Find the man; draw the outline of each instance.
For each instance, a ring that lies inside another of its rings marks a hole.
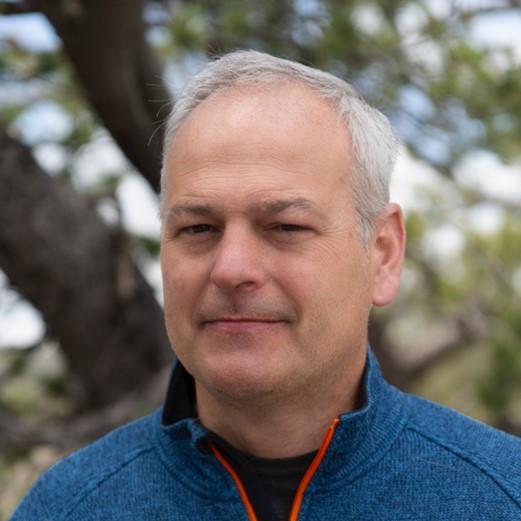
[[[165,145],[162,202],[163,227],[161,257],[167,330],[180,363],[176,364],[163,410],[123,428],[59,463],[40,479],[11,520],[274,520],[521,520],[521,441],[438,406],[401,393],[384,382],[366,341],[370,308],[390,303],[396,291],[404,254],[405,234],[400,207],[388,202],[388,184],[396,152],[395,140],[386,119],[360,99],[348,84],[323,72],[255,52],[235,52],[209,64],[187,88],[168,121]]]

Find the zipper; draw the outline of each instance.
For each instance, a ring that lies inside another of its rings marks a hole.
[[[297,521],[304,494],[311,480],[322,461],[332,440],[335,430],[340,420],[337,417],[329,428],[317,453],[311,464],[304,475],[297,489],[290,513],[289,521]],[[240,496],[248,515],[249,521],[259,521],[240,478],[237,473],[217,448],[214,443],[210,442],[209,444],[212,451],[215,456],[232,477],[238,489]]]
[[[316,471],[321,463],[330,444],[337,426],[339,422],[339,418],[335,418],[332,424],[329,428],[319,449],[316,455],[308,469],[304,475],[297,489],[290,513],[289,521],[297,521],[300,509],[303,499],[305,491]]]
[[[213,442],[209,442],[209,447],[210,445],[212,451],[215,456],[228,472],[233,479],[237,487],[240,494],[241,499],[245,507],[250,521],[259,521],[252,506],[245,489],[242,483],[240,478],[236,472],[233,468],[224,457],[217,448]]]

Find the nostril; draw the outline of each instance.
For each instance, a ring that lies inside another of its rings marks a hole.
[[[244,282],[239,282],[235,287],[236,290],[244,290],[254,285],[254,282],[252,281],[242,281]]]

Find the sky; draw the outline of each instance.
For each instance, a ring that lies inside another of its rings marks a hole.
[[[521,206],[521,178],[519,165],[504,166],[491,153],[477,152],[460,166],[457,176],[462,185],[479,189],[496,197]],[[433,169],[411,157],[405,149],[401,151],[391,187],[392,199],[401,203],[405,211],[421,211],[426,193],[437,191],[450,198],[451,187],[443,183]],[[25,346],[38,340],[45,331],[37,311],[28,303],[6,288],[7,280],[0,271],[0,346]],[[158,205],[156,196],[139,175],[131,173],[125,177],[118,190],[118,197],[125,226],[133,233],[144,236],[157,237],[159,233]],[[17,16],[0,16],[0,47],[5,40],[12,39],[27,50],[52,50],[60,43],[52,27],[41,14]],[[513,47],[521,63],[521,11],[507,15],[480,17],[473,26],[468,38],[486,46],[507,45]],[[115,170],[128,168],[128,163],[106,133],[97,137],[95,145],[86,148],[78,158],[76,167],[79,174],[77,182],[86,186],[95,183],[106,164],[112,164]],[[34,106],[21,123],[26,130],[25,138],[28,142],[35,141],[42,135],[67,133],[71,124],[55,105],[42,101]],[[502,223],[502,215],[497,206],[489,205],[464,217],[484,232],[492,232]],[[456,225],[431,231],[430,242],[442,244],[457,253],[464,240]],[[38,150],[37,158],[51,173],[57,170],[63,160],[59,148],[49,145]],[[157,263],[149,263],[145,267],[149,278],[160,294],[160,275]],[[428,0],[432,7],[445,16],[453,2],[446,0]],[[466,1],[460,0],[459,5],[502,5],[502,2]],[[113,209],[109,205],[101,210],[107,220],[111,220]],[[26,92],[12,91],[11,96],[21,95],[26,96]]]

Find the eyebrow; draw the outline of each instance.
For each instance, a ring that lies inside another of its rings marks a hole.
[[[294,198],[287,198],[262,201],[254,203],[250,208],[260,213],[266,212],[269,213],[280,213],[288,209],[299,209],[312,212],[317,214],[321,213],[316,206],[308,199],[301,197]]]
[[[302,197],[295,197],[261,201],[253,203],[248,207],[248,211],[252,211],[255,213],[281,213],[289,209],[298,209],[307,211],[319,215],[323,215],[312,201]],[[217,209],[212,205],[193,202],[183,202],[175,204],[169,208],[167,215],[167,220],[169,220],[184,216],[208,217],[212,217],[219,213]]]
[[[179,217],[186,215],[208,217],[214,215],[215,212],[210,205],[198,203],[178,203],[169,208],[167,217],[168,219],[172,218]]]

